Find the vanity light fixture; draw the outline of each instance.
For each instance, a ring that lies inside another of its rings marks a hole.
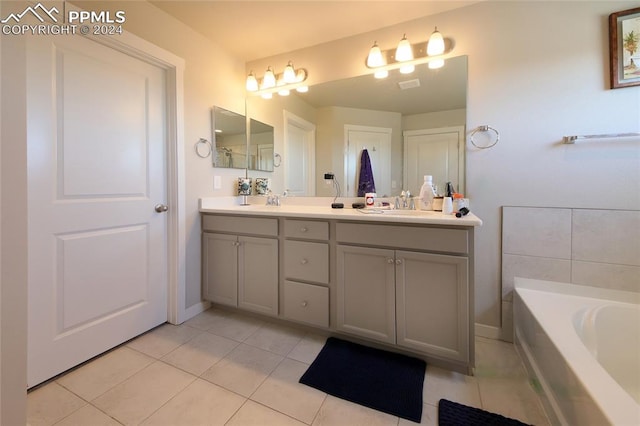
[[[430,69],[434,69],[442,67],[445,61],[444,56],[452,52],[453,48],[453,44],[451,40],[446,40],[436,27],[427,42],[423,42],[412,45],[404,34],[395,50],[382,51],[376,41],[371,48],[366,63],[367,67],[374,70],[374,77],[380,79],[388,76],[389,71],[397,69],[404,74],[409,74],[415,70],[415,66],[427,63]]]
[[[386,65],[382,52],[378,45],[376,40],[370,50],[369,54],[367,58],[367,66],[370,68],[377,68]],[[388,71],[385,69],[377,69],[375,72],[375,77],[379,79],[388,77]]]
[[[427,44],[427,56],[433,56],[442,55],[445,50],[445,43],[442,34],[437,30],[436,26],[434,31],[431,35]],[[434,59],[427,64],[430,69],[434,69],[441,68],[444,64],[444,59]]]
[[[301,93],[307,92],[308,88],[304,83],[309,75],[304,68],[295,69],[292,62],[290,60],[281,74],[276,74],[273,70],[271,66],[268,67],[261,81],[255,75],[252,70],[248,75],[246,81],[246,90],[253,94],[260,95],[267,100],[273,98],[273,93],[277,93],[281,96],[288,96],[293,89]]]

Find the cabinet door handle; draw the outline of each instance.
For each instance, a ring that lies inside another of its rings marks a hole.
[[[308,228],[306,227],[301,227],[300,230],[300,232],[304,233],[308,231]]]
[[[303,301],[302,301],[301,305],[302,307],[306,307],[308,306],[308,302],[305,300]]]
[[[238,247],[242,244],[239,242],[234,242],[234,244],[237,248]]]
[[[399,265],[402,264],[403,260],[402,262],[402,259],[396,259],[395,263]]]
[[[304,259],[301,259],[300,263],[304,265],[308,263],[308,260],[306,258],[302,258]]]
[[[387,262],[388,264],[392,264],[394,263],[394,259],[390,258],[387,258]]]

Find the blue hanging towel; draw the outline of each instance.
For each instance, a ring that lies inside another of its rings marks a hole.
[[[370,158],[367,149],[363,149],[361,154],[360,167],[360,172],[359,176],[357,196],[362,198],[367,193],[374,193],[376,192],[372,168]]]

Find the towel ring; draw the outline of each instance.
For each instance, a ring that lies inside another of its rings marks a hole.
[[[200,138],[196,143],[194,146],[196,154],[201,158],[207,158],[212,154],[212,150],[213,150],[211,142],[203,138]],[[202,150],[202,145],[204,145],[206,149],[207,150]]]
[[[492,147],[496,145],[500,139],[500,135],[498,131],[494,128],[490,126],[486,125],[481,125],[483,126],[479,126],[472,131],[470,135],[470,141],[475,148],[482,149],[487,149]],[[495,141],[488,145],[484,146],[480,146],[476,144],[473,138],[478,132],[487,132],[491,131],[495,133]]]

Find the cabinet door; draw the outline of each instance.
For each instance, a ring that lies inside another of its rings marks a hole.
[[[202,233],[203,280],[204,298],[207,300],[226,305],[237,306],[238,249],[237,236],[212,233]]]
[[[467,361],[469,357],[469,322],[468,261],[466,257],[461,257],[400,251],[396,251],[396,286],[397,344],[403,346],[453,360]]]
[[[340,330],[384,342],[395,343],[395,322],[394,251],[388,250],[338,245],[337,250],[337,326]]]
[[[278,315],[278,240],[270,238],[244,237],[238,237],[239,244],[238,251],[239,258],[238,293],[238,307],[262,313],[274,315]]]

